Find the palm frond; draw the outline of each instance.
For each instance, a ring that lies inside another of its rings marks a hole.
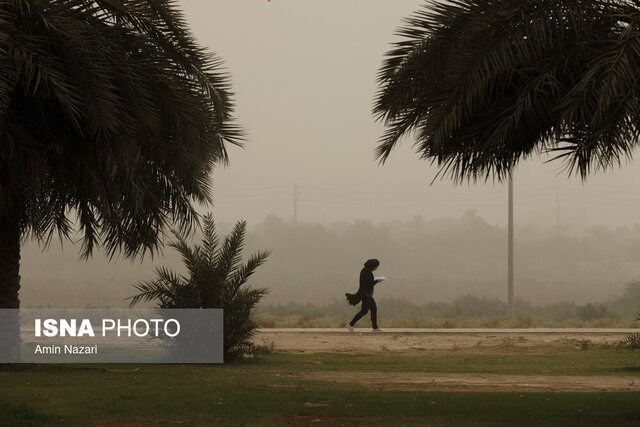
[[[260,266],[264,264],[270,255],[272,251],[261,251],[250,256],[246,263],[238,268],[231,276],[228,281],[232,292],[237,292],[248,280]]]
[[[203,219],[203,235],[204,233],[203,242],[203,246],[206,256],[210,263],[213,263],[218,249],[219,241],[217,234],[214,220],[212,214],[207,214]]]
[[[148,302],[158,300],[161,307],[166,305],[169,301],[178,299],[179,289],[185,285],[184,279],[174,272],[163,267],[156,267],[157,280],[140,282],[134,286],[140,293],[128,298],[130,301],[130,307],[132,307],[140,302]]]
[[[198,222],[198,215],[193,206],[195,202],[209,203],[211,199],[211,173],[214,166],[228,161],[227,144],[241,145],[242,133],[234,122],[234,106],[229,77],[218,57],[200,46],[190,32],[175,0],[68,0],[64,1],[14,0],[0,5],[0,137],[3,142],[0,169],[12,172],[0,178],[0,214],[11,207],[14,199],[21,197],[25,232],[47,242],[55,229],[62,238],[70,234],[66,218],[77,214],[79,231],[83,237],[83,256],[88,256],[100,245],[110,257],[120,252],[129,257],[158,250],[167,228],[173,226],[186,235]]]
[[[199,265],[202,261],[202,248],[198,245],[189,246],[184,238],[176,232],[174,235],[175,239],[169,243],[169,246],[175,249],[179,253],[184,264],[190,274],[195,274]]]
[[[213,271],[217,281],[226,282],[233,270],[235,270],[238,264],[241,260],[246,229],[246,221],[238,221],[229,235],[225,239],[216,256],[215,261],[216,269]]]
[[[570,174],[577,173],[584,178],[591,170],[607,169],[630,157],[639,137],[640,83],[634,71],[640,64],[640,7],[624,0],[457,0],[428,3],[405,22],[399,33],[402,39],[387,55],[378,77],[379,88],[373,112],[386,128],[377,148],[376,157],[383,163],[403,136],[414,135],[416,149],[421,157],[440,166],[440,176],[451,175],[456,181],[495,178],[504,179],[519,161],[539,152],[560,150]]]
[[[248,285],[248,280],[270,255],[270,251],[262,251],[251,255],[245,264],[241,264],[247,222],[239,221],[220,246],[219,241],[212,215],[204,215],[204,233],[201,244],[189,245],[184,237],[175,232],[175,240],[169,244],[180,253],[189,274],[185,277],[163,267],[156,268],[156,278],[152,281],[139,283],[134,287],[140,292],[129,299],[131,306],[141,302],[155,301],[160,308],[222,308],[224,312],[224,347],[226,357],[232,357],[248,349],[250,345],[249,340],[257,325],[251,318],[256,305],[267,293],[267,288],[255,288]]]
[[[633,333],[626,336],[621,340],[620,340],[618,344],[619,346],[633,351],[634,350],[640,350],[640,333]]]

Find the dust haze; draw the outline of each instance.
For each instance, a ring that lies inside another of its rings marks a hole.
[[[247,131],[246,149],[231,148],[231,166],[214,170],[214,207],[201,207],[201,212],[212,210],[223,231],[239,218],[249,220],[248,250],[273,249],[272,259],[254,276],[255,285],[270,288],[266,303],[295,302],[323,303],[341,299],[345,291],[355,290],[362,261],[375,256],[383,262],[380,270],[391,279],[378,295],[404,297],[416,301],[449,300],[461,294],[506,298],[506,185],[495,182],[454,185],[447,179],[432,182],[438,168],[418,159],[407,139],[384,166],[378,165],[373,155],[376,142],[383,130],[371,114],[377,70],[401,20],[420,7],[419,0],[234,1],[182,0],[185,16],[197,38],[226,61],[236,95],[238,121]],[[640,197],[631,189],[640,176],[637,161],[589,178],[587,182],[568,177],[561,164],[544,155],[530,158],[515,169],[516,296],[542,303],[561,299],[582,302],[604,300],[621,293],[627,283],[640,277]],[[78,248],[66,241],[63,250],[55,243],[43,253],[34,242],[23,246],[22,306],[126,307],[124,299],[132,294],[132,283],[151,277],[153,265],[166,265],[180,270],[179,260],[169,248],[153,259],[108,262],[99,252],[88,262],[78,262]]]

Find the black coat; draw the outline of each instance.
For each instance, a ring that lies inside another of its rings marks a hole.
[[[368,268],[363,268],[360,273],[359,288],[356,294],[352,294],[346,293],[345,295],[350,305],[356,305],[362,300],[364,296],[372,296],[376,282],[372,271],[367,269]]]

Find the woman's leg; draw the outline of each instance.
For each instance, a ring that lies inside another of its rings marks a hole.
[[[372,298],[364,296],[362,300],[361,310],[355,315],[353,319],[350,323],[351,326],[354,326],[357,321],[361,319],[364,315],[366,315],[369,310],[370,306],[370,299]]]
[[[371,321],[373,330],[374,329],[378,329],[377,318],[377,306],[375,300],[371,296],[370,301]]]

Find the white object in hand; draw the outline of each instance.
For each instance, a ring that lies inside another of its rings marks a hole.
[[[374,280],[379,281],[386,281],[387,279],[387,278],[383,276],[378,276],[380,277],[374,277]]]

